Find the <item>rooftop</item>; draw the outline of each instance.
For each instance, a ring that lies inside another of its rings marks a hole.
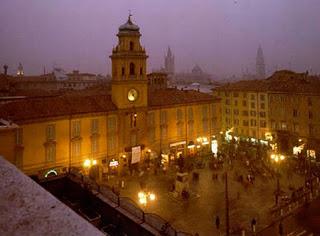
[[[149,106],[165,106],[169,105],[186,104],[194,103],[209,102],[213,102],[213,96],[209,94],[204,93],[193,90],[179,90],[174,88],[170,88],[168,89],[162,89],[156,90],[149,94]]]
[[[134,24],[131,19],[131,13],[128,17],[128,18],[127,22],[119,27],[119,31],[135,31],[139,32],[139,26]]]
[[[29,120],[50,118],[73,115],[79,115],[88,113],[109,112],[116,111],[117,107],[112,102],[109,92],[105,89],[89,89],[82,91],[75,91],[67,93],[63,93],[50,96],[32,97],[27,98],[5,103],[0,106],[0,118],[8,120],[21,122]],[[208,102],[213,102],[213,95],[203,93],[193,90],[180,90],[171,88],[169,89],[161,89],[152,91],[149,95],[148,102],[149,100],[149,107],[166,106],[195,103]]]
[[[104,112],[112,111],[116,110],[116,106],[111,102],[111,96],[98,94],[99,95],[90,95],[84,96],[72,94],[73,95],[65,95],[54,97],[46,97],[30,98],[9,103],[6,103],[0,106],[0,117],[14,121],[22,121],[35,119],[39,119],[63,116],[89,113]]]
[[[6,161],[0,156],[0,215],[0,235],[103,235],[101,232],[88,222],[82,218],[40,186],[31,179],[18,170],[15,166]]]
[[[218,87],[213,90],[244,90],[248,91],[275,92],[298,93],[320,94],[320,81],[319,77],[313,76],[308,75],[308,73],[297,73],[290,71],[286,70],[282,70],[276,72],[268,78],[263,80],[248,80],[238,81],[233,83],[229,83],[219,87]]]

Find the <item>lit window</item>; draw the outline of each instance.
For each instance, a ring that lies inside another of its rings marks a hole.
[[[48,125],[46,129],[46,137],[47,141],[55,140],[55,125]]]
[[[91,153],[93,154],[98,153],[98,139],[99,141],[98,137],[92,137],[91,140]]]
[[[287,125],[286,122],[281,122],[281,128],[282,130],[286,130],[287,129]]]
[[[46,162],[54,162],[56,157],[56,146],[55,144],[51,144],[47,146],[46,149]]]
[[[252,126],[256,126],[256,120],[255,119],[251,119],[250,122],[251,127]]]
[[[81,141],[74,141],[76,142],[72,142],[72,151],[71,149],[72,153],[72,156],[75,157],[79,157],[81,154]]]
[[[99,120],[97,119],[92,119],[91,122],[91,134],[98,134],[99,132]]]

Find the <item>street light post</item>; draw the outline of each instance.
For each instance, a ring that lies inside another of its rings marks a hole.
[[[226,207],[226,235],[229,236],[229,233],[230,229],[229,231],[230,226],[229,221],[229,205],[228,188],[228,175],[226,170],[225,175],[225,199],[226,203],[225,201]]]
[[[285,159],[285,156],[280,154],[273,154],[272,153],[271,158],[278,166],[277,167],[277,175],[276,196],[275,201],[277,206],[279,202],[280,188],[280,179],[279,174],[280,176],[280,170],[279,166],[281,162]]]

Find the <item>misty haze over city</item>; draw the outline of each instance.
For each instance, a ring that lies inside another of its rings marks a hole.
[[[76,0],[61,0],[51,1],[29,0],[2,0],[0,10],[0,65],[8,64],[10,74],[15,73],[19,63],[22,62],[26,74],[41,74],[45,66],[48,73],[55,66],[61,67],[67,71],[77,69],[84,72],[110,74],[111,70],[109,56],[113,47],[117,44],[115,35],[119,25],[126,21],[130,10],[133,15],[132,19],[139,25],[143,32],[142,41],[149,55],[148,72],[163,67],[163,57],[169,45],[175,55],[176,72],[189,72],[196,63],[205,71],[220,77],[236,75],[241,75],[244,70],[255,74],[255,62],[257,49],[260,44],[264,52],[267,74],[270,75],[274,70],[283,68],[314,73],[320,73],[320,61],[318,61],[320,36],[319,24],[320,20],[320,4],[318,0],[185,0],[162,0],[112,1],[94,0],[90,1]]]

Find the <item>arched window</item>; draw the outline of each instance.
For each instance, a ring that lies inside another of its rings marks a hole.
[[[130,63],[130,75],[135,75],[135,67],[134,63]]]
[[[125,74],[125,69],[126,68],[122,67],[122,72],[121,73],[123,77]]]
[[[131,40],[130,42],[130,51],[133,51],[134,49],[134,44]]]
[[[140,67],[140,75],[144,74],[143,73],[143,69],[144,68]]]

